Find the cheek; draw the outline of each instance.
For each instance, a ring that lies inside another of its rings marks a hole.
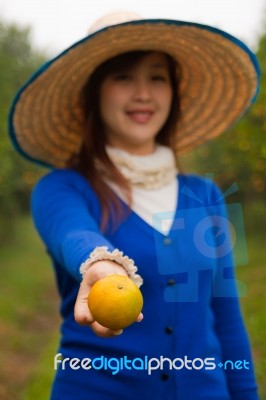
[[[103,116],[107,114],[111,114],[116,111],[120,109],[123,105],[123,97],[119,91],[114,89],[114,88],[110,90],[109,88],[107,89],[103,88],[101,92],[100,103],[100,109]]]
[[[167,115],[170,111],[173,98],[173,95],[172,90],[170,87],[169,89],[165,89],[164,93],[162,93],[158,96],[160,103],[162,107],[167,113]]]
[[[100,93],[100,112],[103,122],[106,122],[107,119],[108,121],[113,112],[113,108],[114,104],[111,100],[112,96],[111,93],[103,88]]]

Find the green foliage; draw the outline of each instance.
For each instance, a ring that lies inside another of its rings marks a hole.
[[[43,244],[37,235],[29,216],[16,218],[14,226],[13,242],[0,246],[1,280],[2,284],[0,292],[0,313],[1,317],[0,330],[1,353],[0,362],[0,398],[7,400],[28,400],[41,398],[36,392],[37,388],[31,386],[41,377],[41,385],[39,390],[44,398],[48,399],[51,384],[54,373],[53,364],[53,357],[56,352],[57,343],[59,339],[58,334],[59,325],[58,304],[59,299],[56,290],[53,271],[50,267],[51,262],[46,252]],[[28,390],[30,380],[30,390]],[[24,389],[26,393],[23,397]]]
[[[36,68],[44,62],[45,57],[32,48],[30,42],[30,29],[21,29],[14,25],[10,25],[0,22],[0,101],[1,105],[0,110],[0,158],[1,162],[0,175],[0,208],[1,212],[0,219],[0,240],[10,232],[11,222],[10,217],[23,209],[28,208],[28,201],[29,193],[36,178],[41,173],[40,168],[35,167],[17,155],[12,146],[9,139],[7,129],[8,115],[11,103],[17,91],[21,86],[29,77]]]
[[[266,187],[266,111],[265,107],[266,101],[266,33],[260,38],[257,54],[261,69],[261,84],[260,93],[256,102],[250,109],[246,115],[229,131],[225,133],[220,137],[205,144],[197,149],[190,155],[184,158],[184,162],[187,169],[195,171],[201,174],[211,173],[215,174],[214,178],[222,187],[225,190],[236,182],[240,190],[240,199],[248,202],[253,201],[261,200],[264,195]]]
[[[221,186],[225,190],[235,182],[240,188],[238,200],[253,201],[262,200],[265,192],[266,184],[266,116],[265,106],[266,102],[266,32],[260,37],[257,54],[261,68],[261,90],[257,101],[245,116],[229,131],[220,137],[200,147],[188,156],[182,158],[182,162],[188,172],[192,171],[203,175],[210,173],[214,174],[214,178]],[[29,77],[45,60],[46,56],[33,49],[30,40],[30,28],[22,29],[13,24],[7,24],[0,21],[0,133],[0,158],[1,162],[0,175],[0,243],[11,229],[12,217],[22,210],[28,209],[30,191],[38,178],[45,170],[25,160],[16,153],[10,142],[7,131],[8,112],[13,99],[17,91]]]

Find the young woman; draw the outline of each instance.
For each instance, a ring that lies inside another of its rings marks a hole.
[[[244,113],[256,96],[258,85],[258,67],[255,57],[243,43],[214,28],[185,22],[162,20],[133,20],[99,29],[41,68],[18,93],[11,110],[10,127],[12,138],[18,150],[30,159],[53,167],[52,171],[40,180],[33,191],[32,212],[35,224],[53,261],[58,287],[62,300],[62,339],[53,365],[57,371],[51,395],[51,400],[72,399],[112,399],[253,400],[258,399],[249,344],[241,314],[233,271],[232,250],[225,207],[219,189],[211,180],[181,173],[176,161],[179,154],[221,133]],[[108,274],[126,274],[141,287],[144,299],[143,315],[139,314],[138,321],[123,331],[111,331],[94,321],[87,305],[88,294],[93,284]]]

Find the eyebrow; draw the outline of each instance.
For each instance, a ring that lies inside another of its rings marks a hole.
[[[151,67],[154,68],[163,68],[164,69],[168,67],[164,64],[158,63],[156,64],[151,64]]]
[[[160,69],[167,69],[167,66],[163,64],[151,64],[150,68],[151,66],[151,68]]]

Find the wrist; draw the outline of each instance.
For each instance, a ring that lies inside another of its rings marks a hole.
[[[120,265],[114,261],[110,260],[100,260],[91,264],[91,265],[87,272],[96,273],[101,275],[104,274],[104,276],[108,274],[116,274],[127,275],[127,273],[125,269]]]
[[[98,261],[92,264],[88,270],[83,274],[83,280],[84,280],[91,286],[96,282],[101,279],[108,275],[112,275],[114,274],[127,276],[127,273],[124,268],[120,266],[116,263],[108,260],[104,260],[102,261]]]
[[[80,269],[80,273],[84,276],[84,274],[92,268],[97,268],[97,274],[103,274],[104,277],[107,274],[115,273],[127,275],[135,282],[138,287],[142,285],[143,281],[140,275],[137,274],[137,268],[134,263],[134,261],[127,256],[124,256],[122,252],[116,249],[110,252],[107,247],[103,246],[101,247],[96,247],[87,260],[81,265]],[[108,273],[105,272],[108,266]]]

